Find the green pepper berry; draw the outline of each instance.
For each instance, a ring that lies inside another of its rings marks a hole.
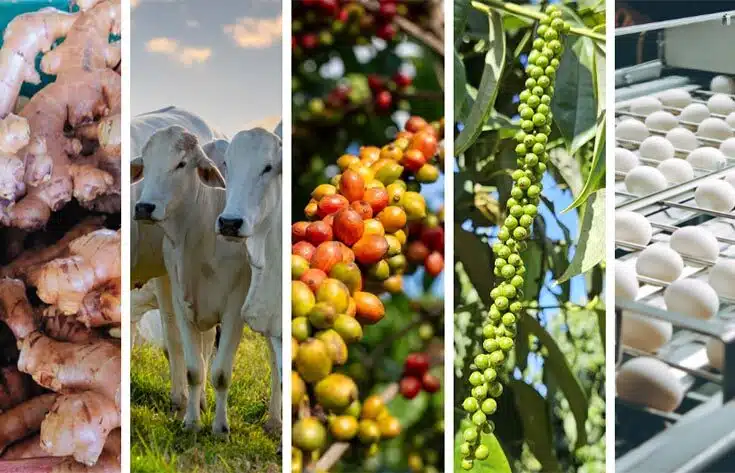
[[[508,280],[512,279],[515,275],[516,271],[515,267],[509,264],[506,264],[505,266],[501,268],[500,273],[503,278],[507,280]]]
[[[488,458],[490,453],[490,451],[488,447],[484,445],[479,445],[475,450],[474,454],[476,459],[480,460],[484,460]]]
[[[511,283],[514,287],[519,288],[523,286],[524,282],[524,281],[523,277],[517,274],[511,278]]]
[[[494,398],[489,398],[485,400],[484,400],[481,406],[481,409],[485,414],[490,415],[494,414],[497,408],[497,403]]]
[[[486,423],[487,419],[487,417],[485,413],[480,410],[477,410],[472,416],[472,422],[479,427]]]
[[[494,368],[490,367],[483,372],[483,374],[486,380],[490,383],[494,382],[496,380],[497,376],[497,372]]]
[[[477,439],[478,435],[478,430],[474,427],[469,427],[464,430],[463,435],[464,440],[468,442],[473,442]]]
[[[551,84],[549,77],[544,75],[540,75],[537,80],[538,87],[539,86],[543,88],[549,88]],[[539,126],[543,124],[544,123],[537,125]]]
[[[463,405],[463,407],[467,412],[472,413],[476,411],[478,409],[479,405],[478,401],[474,398],[472,397],[468,397],[464,400]]]
[[[496,398],[497,398],[501,395],[503,391],[503,387],[501,383],[499,382],[495,382],[490,385],[488,389],[488,393],[491,397]]]
[[[480,370],[483,370],[487,368],[489,364],[489,360],[487,355],[485,354],[478,354],[474,359],[474,363],[476,367]]]
[[[540,104],[540,99],[539,97],[534,95],[530,95],[530,91],[529,93],[530,97],[527,100],[526,104],[533,109],[536,109]]]
[[[460,453],[465,456],[469,455],[471,451],[471,444],[467,442],[463,442],[460,446]]]
[[[526,88],[529,89],[533,89],[536,85],[536,80],[532,78],[528,78],[525,83]]]
[[[482,400],[486,398],[488,394],[488,386],[485,384],[478,386],[472,388],[471,393],[473,397],[479,400]]]
[[[527,229],[532,225],[533,221],[533,217],[524,214],[520,217],[519,222],[521,226]]]
[[[483,384],[485,381],[483,376],[480,372],[476,371],[474,371],[470,376],[469,380],[470,382],[473,386],[477,386]]]
[[[516,322],[516,320],[515,316],[511,313],[505,313],[502,317],[502,323],[507,326],[512,325]]]
[[[490,324],[487,324],[483,326],[483,336],[485,339],[494,338],[495,334],[495,326]]]
[[[496,351],[498,349],[498,345],[496,339],[494,338],[488,338],[483,341],[483,348],[487,353],[491,353]],[[488,357],[488,362],[492,364],[492,359]]]

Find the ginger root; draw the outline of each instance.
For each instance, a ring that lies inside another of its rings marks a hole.
[[[25,401],[30,397],[32,390],[32,386],[27,375],[19,371],[14,367],[5,367],[0,369],[0,412],[16,406]]]
[[[34,312],[27,298],[25,286],[22,281],[15,279],[5,278],[0,280],[0,319],[11,329],[17,340],[22,340],[36,330],[36,324],[34,320]]]
[[[120,426],[120,412],[114,402],[105,396],[92,392],[87,391],[79,394],[60,396],[47,416],[41,427],[41,443],[45,451],[52,456],[73,456],[78,462],[91,466],[95,464],[101,454],[109,433]]]
[[[97,118],[120,110],[120,76],[110,69],[89,71],[79,70],[67,73],[34,95],[20,114],[28,120],[31,133],[30,143],[36,143],[35,150],[25,149],[18,152],[24,157],[27,194],[15,203],[10,203],[0,214],[0,223],[29,230],[42,228],[48,220],[52,211],[56,211],[72,199],[75,184],[85,189],[83,196],[99,196],[109,193],[114,183],[114,176],[89,181],[85,172],[73,167],[74,163],[70,157],[79,154],[82,145],[78,138],[65,136],[64,130],[68,122],[73,128],[93,121]]]
[[[121,9],[120,0],[106,0],[87,10],[77,19],[69,30],[63,43],[44,55],[41,64],[41,68],[46,74],[60,75],[67,71],[81,69],[86,70],[103,69],[116,66],[119,61],[119,53],[116,46],[109,43],[110,34],[119,35],[121,26]]]
[[[4,118],[12,111],[21,88],[23,81],[35,84],[40,83],[40,77],[35,67],[35,58],[39,52],[48,52],[56,41],[67,34],[77,19],[77,14],[66,13],[55,9],[47,8],[39,11],[20,15],[13,19],[6,29],[3,37],[4,43],[0,53],[0,118]]]
[[[68,393],[87,390],[105,395],[119,406],[120,402],[121,357],[120,345],[112,341],[102,340],[84,344],[79,344],[57,341],[36,331],[20,342],[20,356],[18,362],[18,370],[30,374],[39,385],[58,393]]]
[[[120,257],[120,232],[104,229],[100,229],[78,238],[71,242],[69,246],[71,256],[52,260],[30,276],[31,284],[37,287],[38,295],[45,303],[55,305],[65,314],[69,315],[76,314],[83,306],[85,298],[92,289],[111,280],[120,278],[121,274]],[[87,320],[91,317],[86,315]]]
[[[43,421],[55,402],[58,396],[57,394],[44,394],[34,398],[0,414],[0,454],[11,444],[31,434],[40,430]]]

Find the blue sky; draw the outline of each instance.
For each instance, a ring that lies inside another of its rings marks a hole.
[[[133,115],[171,105],[177,105],[196,113],[217,129],[231,135],[255,122],[276,123],[281,115],[281,0],[132,0],[131,69],[131,106]]]

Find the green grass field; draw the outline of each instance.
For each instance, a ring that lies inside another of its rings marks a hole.
[[[214,413],[214,395],[211,385],[208,389],[209,411],[203,415],[204,428],[197,434],[187,432],[182,429],[181,422],[170,413],[168,364],[162,350],[148,346],[136,347],[132,352],[131,373],[131,469],[133,473],[217,473],[262,472],[275,473],[281,470],[281,459],[277,452],[281,440],[267,434],[263,427],[267,417],[267,409],[270,389],[267,346],[265,340],[247,329],[237,353],[229,402],[229,416],[231,431],[229,440],[219,440],[211,434],[211,424]]]

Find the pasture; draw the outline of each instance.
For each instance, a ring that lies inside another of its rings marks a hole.
[[[204,426],[198,434],[184,431],[181,421],[170,414],[168,363],[162,351],[149,345],[135,347],[132,352],[131,371],[131,471],[135,473],[218,473],[263,472],[274,473],[281,470],[281,458],[277,453],[281,440],[265,432],[263,427],[267,418],[270,386],[269,353],[265,339],[246,328],[235,359],[232,384],[229,394],[229,413],[231,432],[228,440],[221,440],[211,434],[211,425],[214,414],[214,392],[210,385],[207,389],[208,409],[202,416]]]

